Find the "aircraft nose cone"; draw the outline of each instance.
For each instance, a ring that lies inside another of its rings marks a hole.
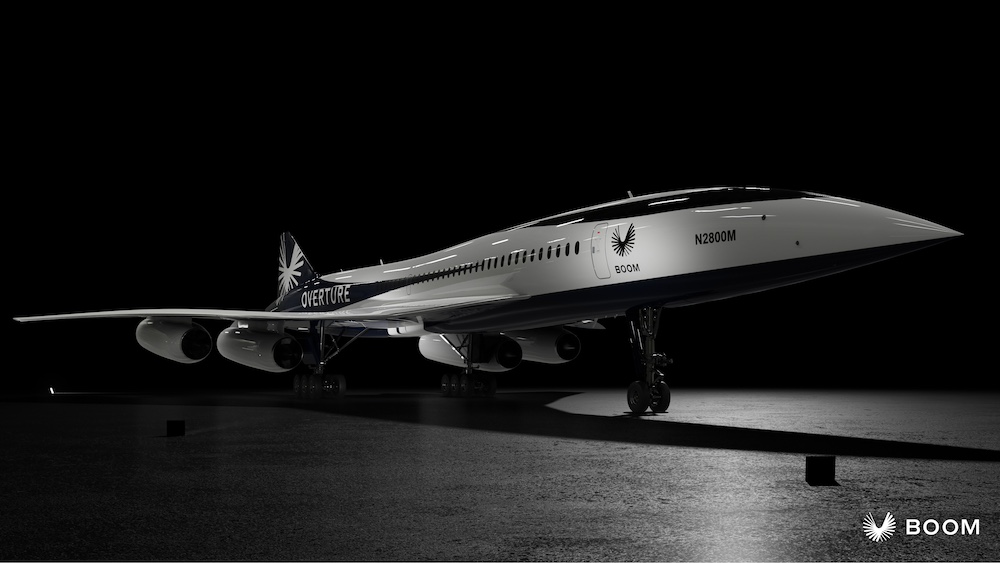
[[[961,232],[919,217],[884,207],[843,198],[815,194],[810,197],[803,198],[809,206],[818,208],[823,212],[812,217],[820,224],[826,224],[828,219],[843,228],[838,235],[839,239],[853,241],[858,247],[892,245],[927,242],[931,243],[940,242],[949,238],[961,236]]]
[[[885,209],[885,218],[888,223],[886,227],[887,235],[893,238],[904,239],[900,242],[905,242],[909,239],[914,241],[935,239],[962,236],[962,233],[944,226],[911,215],[895,212]]]

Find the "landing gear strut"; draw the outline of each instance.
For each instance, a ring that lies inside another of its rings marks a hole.
[[[670,391],[660,368],[665,368],[671,361],[663,355],[655,352],[655,341],[659,328],[659,322],[662,311],[661,307],[645,306],[627,312],[630,330],[630,335],[636,372],[639,378],[630,385],[627,392],[627,402],[632,413],[639,415],[650,409],[656,413],[666,412],[670,402]]]
[[[309,374],[295,374],[293,381],[293,389],[297,398],[316,400],[321,400],[325,398],[343,398],[346,394],[346,379],[344,375],[333,375],[324,373],[327,362],[340,353],[348,346],[368,331],[367,327],[352,337],[341,347],[336,340],[343,335],[343,329],[339,335],[331,337],[328,344],[324,325],[322,321],[310,323],[308,344],[314,357],[318,359],[317,363],[311,366],[313,372]]]
[[[441,379],[441,392],[443,397],[493,397],[497,391],[496,375],[491,373],[476,372],[473,363],[473,347],[475,340],[474,335],[466,334],[459,337],[440,336],[447,342],[460,354],[465,361],[466,365],[461,374],[444,374]],[[456,337],[458,341],[453,341]]]

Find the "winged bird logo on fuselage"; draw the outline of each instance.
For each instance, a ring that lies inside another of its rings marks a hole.
[[[635,229],[633,224],[630,225],[623,239],[620,233],[620,226],[616,227],[612,237],[612,242],[613,248],[616,254],[623,257],[631,253],[635,245],[636,235]]]

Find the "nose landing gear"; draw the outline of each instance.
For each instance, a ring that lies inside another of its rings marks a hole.
[[[649,409],[656,413],[666,412],[670,402],[670,390],[661,369],[670,364],[671,360],[655,351],[655,341],[659,328],[659,322],[662,311],[661,307],[645,306],[627,312],[630,330],[630,341],[632,345],[634,363],[639,380],[633,382],[629,387],[627,393],[628,406],[633,414],[640,415]]]

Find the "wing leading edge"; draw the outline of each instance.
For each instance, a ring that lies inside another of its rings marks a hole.
[[[17,317],[13,319],[19,322],[31,322],[81,319],[161,317],[215,319],[236,321],[241,320],[296,321],[339,321],[355,323],[368,321],[386,323],[390,326],[395,322],[402,324],[413,322],[419,316],[429,313],[447,314],[467,308],[525,299],[529,296],[514,294],[501,295],[446,297],[411,301],[388,301],[355,308],[343,308],[332,311],[318,312],[265,311],[189,308],[162,308],[114,310]]]

